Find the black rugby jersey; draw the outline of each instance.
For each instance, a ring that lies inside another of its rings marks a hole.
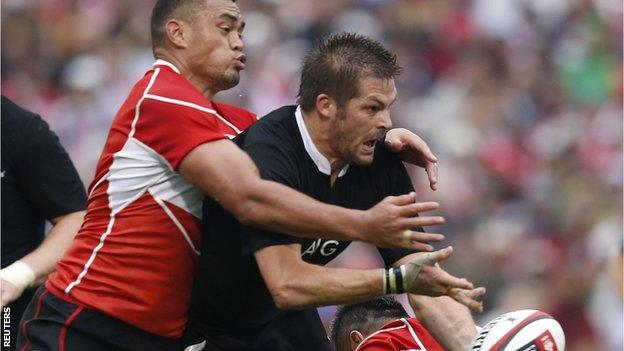
[[[253,256],[253,252],[267,246],[300,243],[303,260],[313,264],[326,265],[347,248],[350,242],[322,239],[301,238],[242,226],[213,200],[207,198],[204,202],[203,221],[203,248],[192,298],[190,313],[190,322],[195,328],[210,332],[248,331],[265,325],[280,313],[264,283]],[[296,106],[287,106],[276,110],[261,119],[234,141],[247,152],[257,165],[262,178],[282,183],[323,202],[356,209],[369,209],[387,196],[406,194],[414,189],[401,160],[385,148],[384,143],[378,142],[372,165],[364,167],[353,165],[344,168],[334,185],[330,185],[329,162],[323,164],[318,152],[304,146],[306,130],[297,123]],[[380,248],[379,252],[387,266],[414,252],[410,250]]]

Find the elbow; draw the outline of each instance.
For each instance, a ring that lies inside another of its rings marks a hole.
[[[261,227],[268,220],[264,210],[261,188],[257,183],[253,184],[240,184],[236,189],[232,189],[229,196],[222,198],[221,205],[237,219],[242,225]]]
[[[239,200],[230,211],[234,216],[242,225],[249,226],[262,227],[265,221],[266,221],[266,217],[262,215],[262,207],[259,202],[252,198],[243,196]]]
[[[297,290],[292,287],[285,284],[276,284],[276,285],[268,287],[274,302],[277,308],[281,310],[301,308],[308,307],[304,300],[296,291]]]
[[[272,291],[271,293],[274,302],[277,308],[281,310],[292,309],[299,307],[295,302],[294,298],[293,298],[292,294],[287,291],[283,290],[284,291],[280,291],[273,293]]]

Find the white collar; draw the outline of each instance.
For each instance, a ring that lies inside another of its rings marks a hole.
[[[176,66],[169,62],[165,60],[161,59],[157,59],[153,66],[162,65],[170,67],[172,70],[179,74],[181,73],[180,71]]]
[[[331,175],[331,166],[329,160],[318,150],[311,137],[308,131],[304,121],[300,106],[297,106],[295,114],[297,125],[302,138],[305,149],[317,167],[319,171],[327,175]],[[340,170],[338,177],[345,175],[349,167],[349,163]]]

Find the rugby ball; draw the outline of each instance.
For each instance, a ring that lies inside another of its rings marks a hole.
[[[473,341],[469,350],[474,351],[564,351],[565,345],[565,336],[559,323],[549,315],[541,311],[527,309],[506,313],[488,322],[479,332]]]

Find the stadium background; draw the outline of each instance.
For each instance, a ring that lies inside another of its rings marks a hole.
[[[298,83],[298,65],[313,41],[324,34],[351,29],[381,40],[397,53],[405,71],[398,81],[399,99],[393,110],[395,125],[407,127],[425,138],[440,160],[440,184],[438,192],[428,190],[423,170],[411,169],[421,200],[439,200],[448,223],[437,231],[445,233],[457,251],[445,268],[488,288],[485,299],[486,313],[478,318],[481,323],[505,311],[530,307],[550,312],[564,325],[570,350],[622,350],[622,2],[618,0],[372,0],[353,1],[273,0],[238,0],[248,26],[244,34],[249,61],[240,85],[217,98],[241,105],[261,115],[278,106],[293,103]],[[152,65],[148,26],[153,1],[115,0],[2,0],[2,93],[43,116],[68,150],[85,184],[90,183],[111,119],[133,83]],[[380,263],[369,248],[359,244],[339,259],[351,267],[373,267]],[[319,310],[327,325],[331,320],[333,307]]]

